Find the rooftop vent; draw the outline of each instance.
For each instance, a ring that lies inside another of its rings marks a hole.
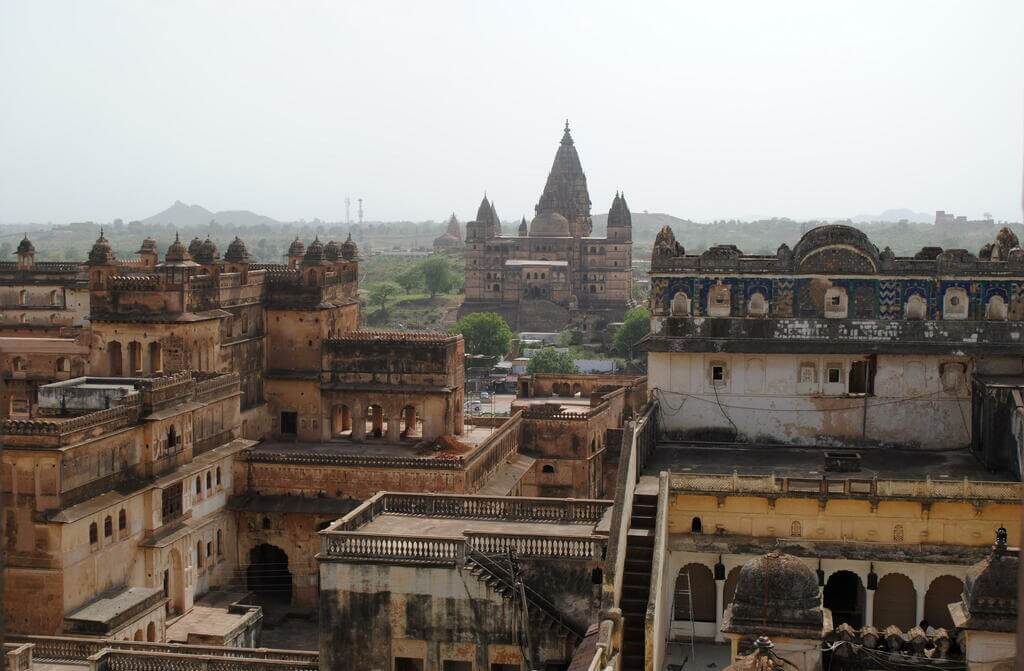
[[[825,463],[825,470],[835,472],[856,472],[860,470],[861,456],[859,452],[843,451],[827,451],[824,453]]]

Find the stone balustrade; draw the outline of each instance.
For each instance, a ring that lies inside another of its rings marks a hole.
[[[592,538],[542,535],[538,534],[506,534],[468,531],[463,534],[476,550],[485,554],[505,554],[511,547],[520,558],[550,558],[601,561],[605,545],[602,539]]]
[[[356,532],[326,534],[322,539],[322,552],[324,556],[332,558],[349,559],[353,558],[402,562],[422,562],[455,564],[464,554],[464,541],[460,539],[446,539],[427,537],[384,535]]]
[[[466,458],[464,463],[466,470],[466,490],[475,491],[484,483],[491,473],[513,454],[518,452],[519,444],[520,426],[523,414],[519,411],[494,431],[478,448]]]
[[[80,662],[85,661],[105,650],[113,650],[135,654],[173,654],[181,656],[201,656],[207,658],[234,658],[246,661],[257,660],[275,660],[299,665],[286,668],[317,668],[320,655],[316,651],[264,648],[241,648],[184,644],[125,641],[86,637],[56,636],[34,636],[10,634],[7,638],[20,644],[29,644],[34,647],[33,653],[36,658],[61,662]],[[180,668],[172,666],[158,666],[150,668]],[[208,667],[180,667],[192,669]]]
[[[87,659],[89,671],[287,671],[314,670],[319,668],[317,663],[271,659],[232,657],[183,653],[153,652],[132,651],[120,649],[106,648]]]
[[[33,664],[33,650],[34,646],[31,644],[15,644],[5,643],[3,647],[4,652],[3,665],[0,665],[0,670],[5,671],[31,671]]]
[[[383,498],[383,512],[409,515],[531,522],[597,523],[610,505],[608,501],[583,499],[555,499],[516,497],[487,497],[483,496],[399,493],[381,493],[377,495]]]
[[[717,494],[746,494],[836,497],[846,496],[864,498],[974,500],[1024,502],[1024,483],[989,481],[972,481],[966,478],[954,481],[881,479],[851,478],[779,478],[772,475],[762,476],[734,474],[672,474],[671,479],[672,492],[703,492]]]

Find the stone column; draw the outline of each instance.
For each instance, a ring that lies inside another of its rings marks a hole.
[[[925,605],[925,598],[926,590],[918,589],[916,593],[916,616],[914,624],[915,626],[924,619]]]
[[[386,436],[388,442],[397,443],[401,441],[401,410],[393,407],[388,411],[388,420]]]
[[[873,603],[876,590],[870,589],[865,589],[865,605],[864,626],[873,626]]]
[[[373,405],[371,415],[372,437],[379,437],[383,435],[383,408],[379,405]]]
[[[724,604],[724,587],[725,579],[720,580],[715,580],[716,600],[715,633],[715,642],[724,642],[725,638],[721,631],[723,623],[724,609],[726,604]]]
[[[360,441],[364,439],[365,435],[365,410],[361,404],[355,403],[352,407],[352,439],[356,441]]]

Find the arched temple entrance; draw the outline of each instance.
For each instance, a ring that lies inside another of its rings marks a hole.
[[[291,602],[292,590],[292,575],[289,569],[288,556],[284,551],[276,546],[268,544],[261,544],[253,547],[249,554],[250,563],[246,571],[247,589],[253,592],[262,600],[287,604]]]
[[[833,573],[829,578],[824,589],[824,606],[832,611],[834,627],[847,622],[854,628],[860,628],[863,624],[863,618],[866,598],[864,588],[858,575],[850,571],[843,570]]]

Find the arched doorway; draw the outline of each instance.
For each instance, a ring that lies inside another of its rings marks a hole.
[[[164,570],[164,592],[168,600],[168,612],[184,613],[184,569],[181,554],[176,548],[172,548],[169,553],[168,567]]]
[[[692,604],[694,622],[715,622],[716,618],[715,610],[716,598],[714,577],[711,569],[701,564],[691,563],[682,568],[676,578],[674,597],[674,620],[679,621],[689,620],[690,613],[685,592],[687,584],[685,575],[689,577],[689,597]]]
[[[250,563],[247,569],[247,589],[255,593],[261,600],[287,604],[291,603],[292,587],[292,576],[289,570],[287,554],[281,549],[276,546],[268,544],[260,544],[253,548],[249,554]]]
[[[938,628],[943,627],[951,631],[954,625],[948,608],[949,604],[960,601],[963,590],[963,583],[961,579],[948,575],[944,575],[937,578],[931,582],[925,595],[924,610],[924,618],[931,627]]]
[[[332,437],[345,437],[351,435],[352,427],[352,418],[349,406],[344,404],[334,405],[332,412]]]
[[[163,371],[162,348],[160,342],[151,342],[148,347],[149,351],[149,369],[151,373],[159,373]]]
[[[154,622],[150,622],[147,627],[146,640],[149,642],[156,642],[156,626]]]
[[[138,629],[135,633],[133,637],[133,641],[144,641],[144,635],[142,630]]]
[[[401,428],[400,435],[404,438],[415,438],[422,437],[422,429],[417,414],[416,408],[410,404],[402,408],[401,417]]]
[[[907,576],[897,573],[892,573],[884,576],[879,580],[874,599],[874,622],[870,623],[881,631],[892,624],[898,627],[903,631],[907,631],[917,624],[916,619],[916,591],[912,581]]]
[[[123,375],[122,360],[122,350],[120,342],[114,341],[107,344],[108,362],[109,375],[114,376],[119,376]]]
[[[846,622],[855,628],[860,628],[863,624],[863,617],[865,601],[864,589],[860,579],[855,573],[844,570],[833,573],[829,578],[824,589],[824,606],[832,611],[834,627]]]
[[[731,603],[735,595],[736,586],[741,567],[735,567],[728,572],[723,588],[723,609]]]

